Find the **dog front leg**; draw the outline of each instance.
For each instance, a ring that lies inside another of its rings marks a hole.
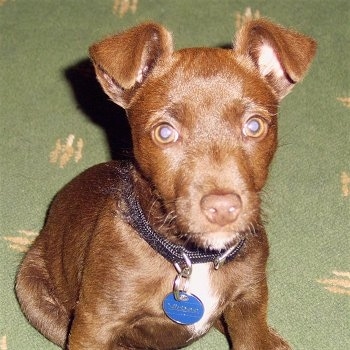
[[[264,282],[260,287],[255,290],[251,290],[238,300],[235,301],[228,306],[224,313],[224,319],[226,330],[233,344],[234,350],[291,350],[290,346],[272,329],[267,325],[267,287]]]
[[[98,317],[95,317],[89,313],[77,312],[73,320],[66,350],[126,350],[126,348],[121,346],[116,345],[117,341],[117,332],[115,331],[118,326],[114,323],[112,326],[109,322],[105,322],[101,319],[97,320]]]

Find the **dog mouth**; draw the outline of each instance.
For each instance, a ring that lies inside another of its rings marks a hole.
[[[247,205],[235,219],[223,224],[220,222],[213,222],[207,219],[197,211],[190,213],[190,215],[182,210],[176,212],[174,223],[176,227],[177,237],[181,239],[186,246],[188,244],[198,248],[219,251],[227,249],[236,244],[241,240],[253,235],[259,232],[261,226],[260,221],[260,210],[258,206]]]
[[[261,226],[260,215],[261,214],[259,197],[256,192],[246,191],[241,191],[240,195],[234,194],[194,196],[178,196],[176,200],[164,202],[160,201],[162,210],[162,214],[156,222],[154,228],[164,237],[175,244],[179,244],[187,248],[196,249],[201,249],[213,251],[220,251],[228,249],[237,244],[242,240],[256,234]],[[213,208],[218,213],[217,217],[213,216]]]

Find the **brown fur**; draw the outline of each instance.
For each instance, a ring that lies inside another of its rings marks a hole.
[[[98,80],[112,100],[126,109],[132,132],[135,160],[128,165],[136,195],[152,227],[171,242],[215,250],[227,249],[245,237],[245,244],[236,258],[216,270],[208,266],[211,294],[217,297],[217,304],[203,330],[193,333],[193,328],[179,325],[168,319],[161,308],[162,299],[171,291],[177,273],[174,266],[149,246],[132,227],[126,218],[120,174],[121,162],[114,161],[92,167],[68,184],[56,197],[51,207],[44,228],[24,259],[17,276],[16,292],[23,311],[31,323],[51,341],[70,350],[85,349],[175,349],[188,345],[214,324],[227,335],[236,350],[290,349],[287,343],[267,326],[267,302],[266,263],[268,256],[268,244],[260,214],[260,193],[267,179],[269,165],[277,147],[277,104],[304,75],[315,53],[316,45],[312,39],[274,24],[264,19],[249,21],[238,33],[235,50],[202,48],[173,51],[172,38],[166,29],[156,23],[145,23],[95,44],[90,49]],[[174,136],[172,142],[164,142],[157,133],[157,126],[165,123]],[[255,116],[261,123],[262,135],[251,135],[246,123]]]

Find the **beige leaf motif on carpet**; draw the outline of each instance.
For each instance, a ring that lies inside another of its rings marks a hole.
[[[136,12],[138,3],[138,0],[115,0],[114,2],[113,9],[113,13],[119,15],[119,17],[123,17],[129,11],[134,14]]]
[[[1,337],[0,340],[0,350],[8,350],[7,343],[7,339],[6,335],[5,335]]]
[[[37,236],[39,232],[36,232],[28,230],[20,230],[18,231],[19,235],[18,236],[4,237],[4,239],[10,243],[9,245],[11,249],[23,253],[27,251]]]
[[[342,102],[344,106],[350,108],[350,97],[338,97],[337,100],[341,102],[341,104]]]
[[[253,13],[251,8],[249,7],[247,7],[243,15],[239,12],[236,12],[234,18],[235,16],[235,26],[237,31],[239,30],[244,23],[252,19],[256,19],[261,17],[259,10],[257,10]]]
[[[340,294],[342,294],[350,296],[350,272],[336,271],[332,271],[334,277],[329,279],[321,279],[316,281],[324,285],[324,288],[333,293]]]
[[[350,173],[348,172],[343,171],[341,174],[340,179],[341,179],[342,191],[343,197],[349,197],[350,195]],[[342,103],[345,107],[350,108],[350,97],[338,97],[337,100]]]
[[[72,133],[66,138],[65,142],[62,142],[61,139],[57,139],[54,150],[50,152],[49,159],[50,163],[57,164],[60,168],[64,168],[72,158],[77,164],[82,158],[82,152],[84,145],[82,138],[79,138],[75,143],[75,137]]]
[[[350,173],[348,173],[344,171],[344,173],[343,171],[340,177],[341,179],[342,193],[343,197],[349,197],[350,195]]]

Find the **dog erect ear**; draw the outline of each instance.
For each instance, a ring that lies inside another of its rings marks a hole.
[[[292,88],[295,84],[303,78],[316,52],[316,42],[311,38],[299,33],[289,30],[263,19],[252,20],[243,25],[237,36],[235,52],[242,55],[250,56],[262,76],[266,78],[270,85],[277,95],[281,100]]]
[[[116,103],[124,108],[126,108],[132,95],[133,88],[141,84],[160,59],[167,57],[172,53],[173,48],[171,35],[166,29],[159,25],[154,23],[145,23],[119,34],[109,37],[91,46],[89,50],[90,56],[93,62],[98,80],[106,93]]]

